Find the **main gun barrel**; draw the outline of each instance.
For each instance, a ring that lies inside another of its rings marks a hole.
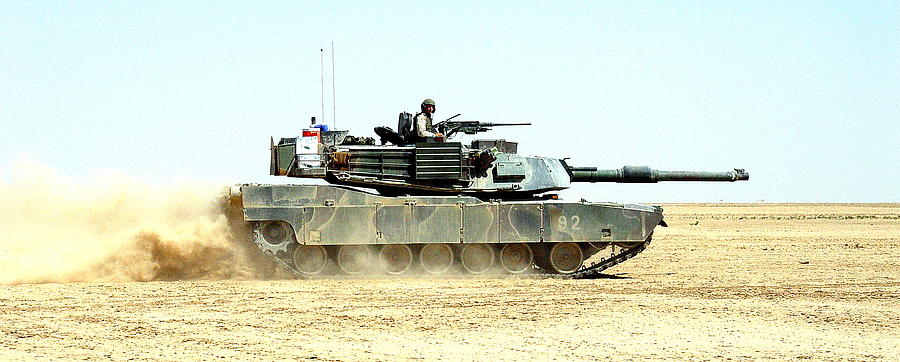
[[[729,182],[749,180],[749,173],[742,169],[735,169],[731,171],[720,172],[700,171],[659,171],[646,166],[625,166],[620,169],[608,169],[600,170],[596,168],[576,167],[569,167],[572,182],[605,182],[628,183],[655,183],[661,181],[720,181]]]

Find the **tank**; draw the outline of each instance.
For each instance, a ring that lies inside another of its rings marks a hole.
[[[561,200],[555,192],[580,182],[650,183],[684,181],[728,182],[749,180],[749,174],[741,168],[723,172],[661,171],[644,166],[625,166],[617,170],[573,166],[565,159],[517,154],[517,143],[501,139],[479,139],[467,144],[452,141],[457,134],[478,134],[500,126],[529,125],[525,123],[507,124],[447,119],[434,127],[448,139],[418,139],[412,131],[412,114],[400,113],[397,130],[387,127],[375,127],[380,143],[371,138],[348,136],[347,131],[325,131],[321,128],[305,129],[300,136],[270,140],[270,175],[325,180],[318,183],[270,185],[246,184],[231,187],[231,197],[250,226],[252,242],[279,264],[300,277],[371,274],[402,275],[421,273],[432,275],[486,274],[491,275],[520,275],[567,278],[590,278],[644,251],[652,240],[655,227],[666,226],[661,206]]]

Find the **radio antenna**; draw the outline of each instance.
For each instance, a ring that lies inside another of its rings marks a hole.
[[[321,111],[322,117],[321,124],[325,124],[326,120],[324,108],[324,54],[323,49],[320,48],[320,67],[321,89],[320,96],[321,102]]]
[[[336,93],[335,88],[336,90],[335,81],[335,72],[334,49],[334,41],[331,42],[332,48],[332,52],[331,56],[332,64],[332,89],[333,111],[333,119],[332,126],[335,130],[337,129],[336,122],[336,99],[335,95]]]

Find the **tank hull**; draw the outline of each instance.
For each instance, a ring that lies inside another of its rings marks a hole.
[[[448,249],[451,257],[464,263],[473,253],[482,258],[495,258],[488,264],[507,265],[506,250],[518,250],[517,256],[531,251],[536,269],[554,274],[573,275],[586,268],[580,263],[603,250],[608,251],[616,258],[616,245],[620,254],[642,249],[649,240],[655,227],[663,222],[662,209],[655,206],[549,200],[509,201],[492,200],[486,201],[470,196],[421,196],[387,197],[341,186],[317,185],[241,185],[237,191],[244,220],[254,224],[254,239],[262,251],[277,258],[282,264],[297,272],[297,264],[303,264],[304,253],[326,254],[333,262],[341,251],[366,249],[348,247],[352,245],[370,246],[372,254],[377,254],[388,245],[404,245],[405,249],[391,246],[388,257],[400,252],[402,260],[422,258],[417,253],[427,244],[443,244],[450,247],[424,249],[431,253]],[[469,244],[489,244],[489,248],[465,248]],[[510,272],[518,273],[523,262],[519,260],[516,268],[508,268]],[[579,262],[553,262],[568,257]],[[298,272],[301,276],[318,273]],[[516,247],[505,248],[506,245],[525,245]],[[318,266],[318,259],[311,262]]]

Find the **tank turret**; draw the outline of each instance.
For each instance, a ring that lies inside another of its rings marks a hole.
[[[689,171],[658,171],[646,166],[626,166],[620,169],[603,169],[570,166],[565,159],[517,154],[518,143],[502,139],[476,140],[469,144],[443,139],[422,139],[412,132],[412,114],[401,112],[396,131],[388,127],[375,128],[381,144],[370,138],[348,136],[347,131],[330,130],[321,126],[304,129],[300,135],[271,142],[270,175],[322,179],[332,185],[240,185],[232,188],[232,200],[242,208],[244,220],[252,224],[252,238],[260,249],[301,278],[327,274],[357,274],[371,272],[405,274],[415,271],[432,275],[445,275],[453,269],[476,275],[493,271],[509,274],[532,274],[578,278],[596,277],[602,271],[641,253],[649,244],[656,226],[665,226],[661,207],[645,205],[563,201],[551,192],[569,188],[573,182],[655,183],[662,181],[747,181],[750,175],[742,169],[723,172]],[[525,123],[495,123],[453,120],[456,116],[435,125],[436,135],[477,134],[499,126],[529,125]]]
[[[653,183],[663,181],[740,181],[749,179],[749,174],[741,169],[723,172],[691,171],[660,171],[644,166],[626,166],[620,169],[599,170],[595,168],[570,167],[565,160],[538,156],[525,156],[517,154],[517,143],[499,139],[474,141],[469,145],[439,140],[396,145],[360,145],[341,141],[331,134],[344,131],[327,131],[319,135],[282,139],[280,143],[272,146],[271,174],[293,177],[322,178],[329,183],[375,189],[383,195],[413,194],[418,195],[466,194],[484,198],[517,199],[565,189],[573,182]],[[489,126],[471,121],[461,132],[478,132]],[[321,144],[317,137],[329,140]]]

